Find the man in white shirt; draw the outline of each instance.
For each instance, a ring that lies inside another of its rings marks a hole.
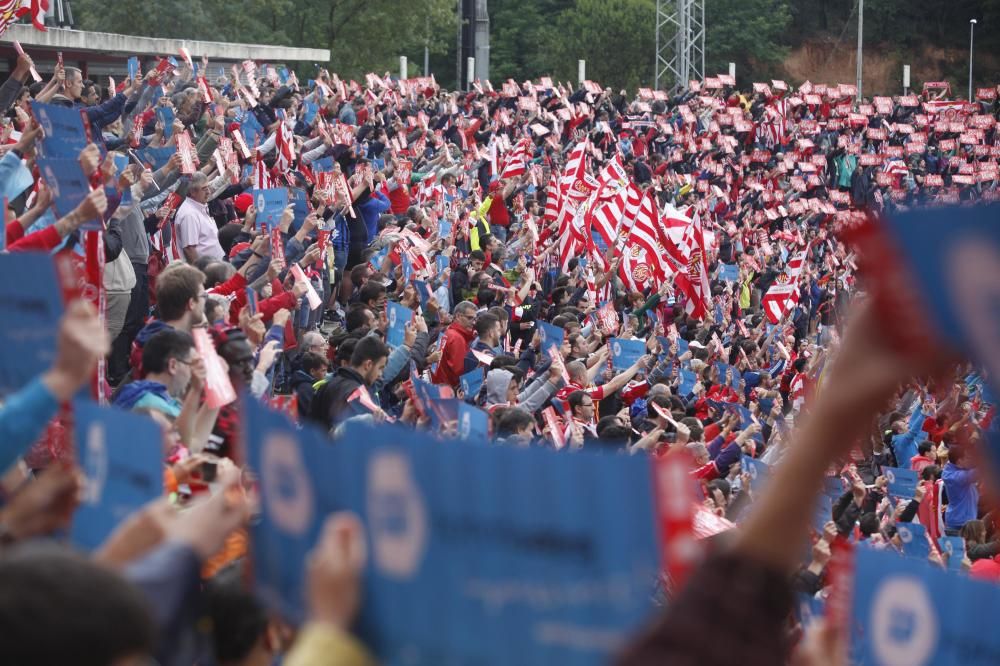
[[[197,172],[191,178],[187,193],[187,197],[178,209],[175,218],[175,232],[186,261],[192,264],[199,256],[207,256],[217,260],[224,260],[224,252],[218,240],[218,227],[213,218],[208,214],[207,201],[210,194],[210,189],[207,177],[202,172]]]

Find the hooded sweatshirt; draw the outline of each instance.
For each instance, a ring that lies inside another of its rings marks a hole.
[[[130,410],[145,408],[156,409],[175,419],[180,414],[181,404],[169,394],[167,387],[162,383],[146,380],[140,380],[123,385],[113,399],[112,404],[123,409]]]

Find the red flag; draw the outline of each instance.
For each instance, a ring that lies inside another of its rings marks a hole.
[[[711,297],[703,232],[700,220],[696,215],[685,236],[684,246],[689,249],[687,264],[687,272],[678,273],[675,279],[675,286],[686,295],[685,311],[690,316],[696,319],[702,319],[708,314]]]

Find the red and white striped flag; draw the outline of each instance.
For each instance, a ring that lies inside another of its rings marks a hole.
[[[527,172],[527,164],[530,154],[527,139],[522,139],[510,150],[503,156],[503,165],[500,172],[500,179],[516,178]]]
[[[769,289],[762,300],[762,306],[769,321],[773,324],[777,325],[798,302],[799,298],[798,279],[807,257],[808,247],[790,259],[784,272],[780,275]]]
[[[292,132],[284,122],[279,122],[275,137],[275,146],[276,154],[275,167],[279,173],[284,173],[289,169],[294,158],[294,151],[292,143]]]
[[[705,241],[700,217],[695,216],[685,236],[684,246],[690,250],[687,259],[687,271],[677,273],[675,279],[675,286],[686,295],[685,312],[691,317],[697,319],[703,319],[709,311],[711,300],[710,284],[708,276]]]
[[[252,174],[252,180],[255,189],[269,189],[273,187],[273,180],[265,167],[263,160],[262,160],[258,154],[258,158],[254,164]]]
[[[441,194],[441,186],[437,182],[437,173],[430,173],[420,182],[417,194],[417,198],[418,202],[422,203],[427,201],[434,200]]]
[[[3,34],[9,26],[20,15],[22,0],[0,0],[0,34]]]
[[[561,192],[559,187],[558,178],[554,172],[550,176],[549,183],[546,190],[546,197],[543,221],[546,225],[558,219],[561,206]]]

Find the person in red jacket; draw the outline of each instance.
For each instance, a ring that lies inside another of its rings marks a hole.
[[[474,329],[477,307],[469,301],[464,301],[455,306],[454,315],[455,320],[445,332],[442,339],[441,358],[431,380],[436,384],[457,385],[461,374],[464,368],[464,360],[475,334]]]

